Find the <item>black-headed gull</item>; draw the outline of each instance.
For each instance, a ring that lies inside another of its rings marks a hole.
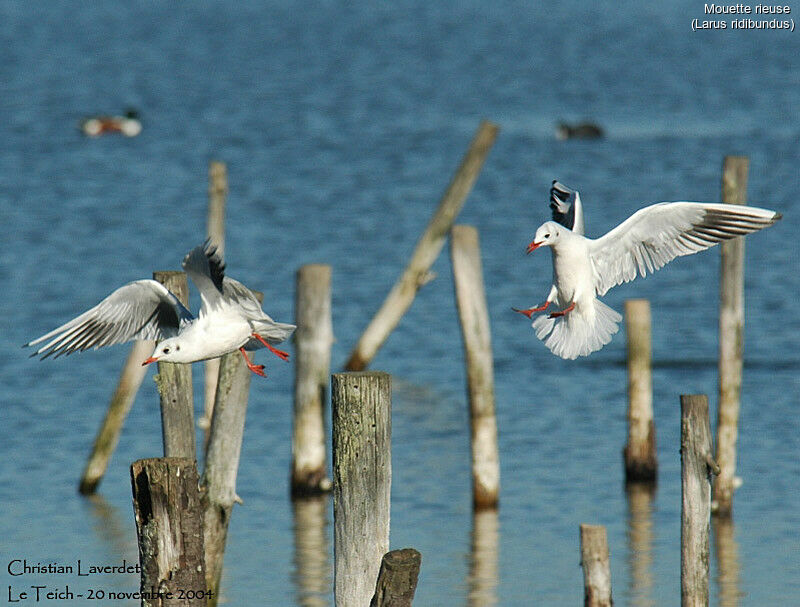
[[[716,203],[682,202],[661,202],[641,209],[602,237],[595,239],[584,238],[583,212],[579,194],[554,180],[550,193],[554,220],[540,225],[527,249],[528,254],[541,246],[551,246],[553,263],[553,284],[544,304],[527,309],[514,309],[530,318],[553,303],[560,309],[548,315],[535,317],[532,324],[537,336],[557,356],[567,359],[585,356],[603,347],[618,330],[622,316],[596,298],[615,286],[655,271],[676,257],[692,254],[711,247],[721,241],[753,232],[769,226],[781,218],[780,213],[756,207]]]
[[[46,342],[30,356],[41,355],[42,360],[54,354],[56,358],[61,355],[136,340],[158,340],[151,356],[141,364],[145,365],[157,361],[189,363],[221,356],[239,349],[252,372],[265,377],[263,365],[254,365],[245,352],[265,347],[285,361],[289,354],[271,346],[287,339],[295,329],[295,325],[277,322],[262,311],[261,306],[250,290],[240,283],[224,275],[224,264],[208,240],[204,245],[193,248],[183,260],[182,267],[200,292],[202,304],[197,318],[167,289],[156,280],[138,280],[120,287],[97,305],[69,322],[24,345],[31,346]]]

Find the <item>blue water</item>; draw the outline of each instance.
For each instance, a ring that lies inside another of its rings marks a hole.
[[[500,124],[500,135],[458,221],[478,226],[492,327],[502,478],[500,514],[473,521],[471,513],[465,379],[447,248],[434,266],[438,278],[426,286],[371,366],[394,375],[392,547],[414,546],[424,554],[417,597],[418,605],[574,605],[582,601],[578,524],[602,523],[608,530],[616,605],[679,605],[679,394],[708,392],[715,412],[718,251],[678,260],[652,277],[613,289],[603,300],[621,312],[625,298],[648,297],[653,308],[654,396],[661,477],[654,497],[625,496],[620,453],[626,437],[624,334],[586,360],[563,361],[551,355],[510,307],[538,303],[548,292],[551,269],[548,252],[525,258],[523,249],[547,214],[546,197],[553,177],[582,191],[589,235],[600,235],[643,204],[663,200],[718,200],[723,155],[750,156],[749,201],[784,213],[783,222],[747,240],[745,368],[737,472],[745,481],[736,495],[733,530],[712,537],[712,605],[788,605],[800,594],[799,430],[796,413],[800,388],[798,244],[800,39],[783,31],[691,31],[691,19],[703,17],[701,3],[566,2],[224,3],[30,3],[10,0],[0,3],[0,225],[2,440],[0,471],[2,587],[23,591],[32,585],[129,592],[138,589],[137,575],[111,575],[96,579],[40,574],[8,576],[7,561],[116,564],[137,559],[128,470],[132,460],[161,455],[157,394],[150,376],[145,380],[97,499],[77,496],[77,480],[128,350],[125,346],[42,363],[27,358],[19,345],[82,312],[124,282],[176,267],[187,250],[205,238],[208,161],[223,160],[229,171],[226,256],[230,275],[265,293],[265,309],[278,320],[292,320],[294,273],[303,263],[322,262],[333,265],[334,371],[341,368],[358,336],[398,276],[482,117]],[[265,357],[270,379],[254,378],[237,486],[245,505],[235,508],[228,540],[222,598],[230,605],[331,605],[330,503],[320,504],[316,526],[297,523],[288,495],[292,366]],[[84,114],[121,112],[128,106],[139,108],[145,128],[138,138],[85,139],[75,127]],[[597,121],[608,133],[600,141],[555,141],[554,124],[560,119]]]

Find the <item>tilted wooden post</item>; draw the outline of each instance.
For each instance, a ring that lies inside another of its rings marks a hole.
[[[131,466],[131,480],[141,568],[141,591],[152,596],[148,599],[142,598],[141,605],[157,607],[206,605],[202,514],[195,461],[185,458],[155,458],[135,461]]]
[[[500,472],[495,411],[493,364],[490,327],[482,274],[478,233],[473,226],[457,225],[452,228],[451,243],[451,254],[456,298],[465,350],[471,427],[472,471],[473,481],[473,505],[475,509],[496,508],[499,501],[499,482]]]
[[[641,299],[625,301],[625,316],[627,339],[628,397],[628,440],[623,452],[626,476],[626,482],[655,482],[657,473],[656,435],[653,417],[652,392],[651,351],[651,317],[649,301]]]
[[[331,269],[329,265],[312,264],[301,267],[297,273],[296,288],[295,321],[297,328],[294,334],[295,346],[295,373],[291,484],[292,496],[312,495],[330,490],[331,482],[327,475],[326,440],[324,417],[326,399],[330,378],[330,360],[333,337],[331,301]]]
[[[193,389],[191,371],[191,365],[165,362],[158,362],[158,374],[154,377],[161,399],[162,434],[165,457],[183,457],[196,460],[195,432],[193,417]],[[188,307],[188,286],[186,273],[178,271],[160,271],[153,273],[153,278],[162,284],[178,298],[184,305]]]
[[[406,548],[392,551],[385,554],[381,560],[380,569],[373,597],[370,603],[370,607],[412,607],[413,598],[416,590],[421,563],[421,554],[413,548]]]
[[[584,576],[584,607],[609,607],[613,605],[611,586],[609,552],[606,529],[601,525],[580,524],[580,542],[581,560]]]
[[[95,493],[106,471],[109,462],[117,445],[122,428],[147,370],[141,363],[150,356],[155,346],[155,340],[141,340],[134,343],[124,366],[116,389],[109,404],[109,408],[98,432],[90,455],[87,461],[79,486],[80,493],[86,495]]]
[[[208,440],[202,484],[205,491],[204,508],[204,523],[206,578],[207,587],[213,593],[208,604],[216,606],[218,595],[228,528],[236,496],[236,482],[252,373],[248,369],[240,352],[235,351],[222,357],[220,363],[215,402]],[[260,303],[263,299],[263,293],[253,292]]]
[[[464,203],[497,136],[498,126],[484,120],[480,125],[467,153],[443,197],[435,213],[416,246],[408,265],[363,333],[351,354],[345,368],[350,371],[359,371],[365,368],[410,306],[419,288],[429,280],[429,270],[441,251],[446,237]]]
[[[390,495],[391,481],[391,376],[382,372],[334,373],[331,382],[332,391],[334,554],[334,594],[337,607],[368,605],[373,594],[382,556],[389,550]]]
[[[681,528],[681,607],[704,607],[708,605],[709,595],[708,581],[709,565],[709,532],[711,505],[711,470],[719,470],[713,460],[708,411],[708,400],[706,395],[681,395],[681,469],[682,491]]]
[[[736,487],[736,448],[742,379],[744,324],[744,258],[745,238],[738,237],[721,243],[718,383],[719,387],[716,460],[721,471],[714,487],[715,513],[721,516],[732,516],[733,494]],[[723,202],[731,204],[745,204],[749,160],[745,157],[726,156],[723,165],[722,190]]]
[[[219,253],[224,259],[225,237],[225,209],[228,190],[227,169],[225,163],[213,160],[209,165],[209,187],[208,192],[209,200],[207,230],[207,235]],[[216,393],[216,385],[219,372],[220,358],[215,358],[205,361],[204,417],[197,423],[204,429],[207,443]]]

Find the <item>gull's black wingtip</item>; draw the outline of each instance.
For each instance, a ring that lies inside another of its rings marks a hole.
[[[783,217],[782,213],[776,212],[774,216],[773,217],[773,221],[778,221],[782,219]]]

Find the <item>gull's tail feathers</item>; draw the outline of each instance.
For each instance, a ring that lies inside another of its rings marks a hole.
[[[594,298],[590,307],[576,308],[564,316],[553,318],[543,315],[536,318],[532,324],[537,336],[556,356],[571,360],[598,350],[611,341],[612,336],[619,331],[618,323],[622,320],[622,316],[599,300]]]

